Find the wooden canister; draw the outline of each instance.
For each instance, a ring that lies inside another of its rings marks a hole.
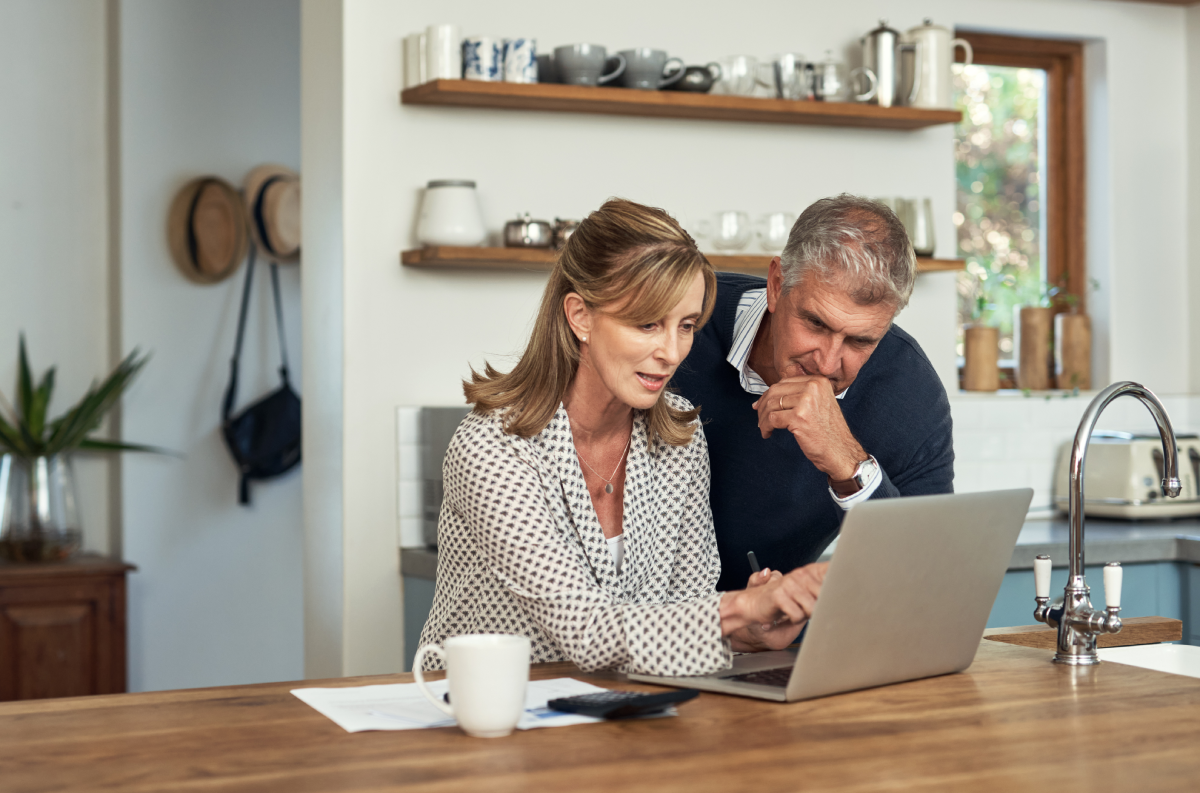
[[[999,332],[997,328],[980,325],[965,325],[964,330],[964,363],[962,389],[968,391],[996,391],[999,387],[998,350]]]
[[[1016,313],[1014,324],[1014,348],[1016,352],[1016,376],[1018,389],[1047,390],[1054,387],[1052,334],[1054,313],[1052,307],[1020,306],[1015,309]]]
[[[1091,333],[1090,318],[1083,314],[1060,313],[1055,318],[1054,332],[1055,344],[1055,362],[1056,384],[1059,389],[1074,389],[1087,390],[1091,388]]]

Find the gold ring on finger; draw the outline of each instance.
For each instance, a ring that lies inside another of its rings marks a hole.
[[[786,409],[783,404],[782,397],[781,395],[778,399],[779,399],[779,404],[780,410],[786,410]]]

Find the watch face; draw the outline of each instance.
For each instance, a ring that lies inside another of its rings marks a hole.
[[[854,478],[859,482],[860,487],[864,487],[873,480],[878,471],[879,467],[874,458],[872,456],[866,460],[861,462]]]

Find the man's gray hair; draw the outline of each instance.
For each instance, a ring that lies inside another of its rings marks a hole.
[[[897,313],[907,305],[915,283],[916,271],[915,255],[905,227],[893,211],[881,203],[848,194],[817,200],[803,212],[792,228],[788,241],[781,255],[784,292],[789,290],[809,275],[843,288],[858,305],[893,304]]]

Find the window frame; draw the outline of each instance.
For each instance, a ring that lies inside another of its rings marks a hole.
[[[1086,259],[1086,153],[1083,62],[1084,44],[1079,41],[1012,36],[956,30],[955,35],[971,44],[974,64],[1039,69],[1046,71],[1046,144],[1045,149],[1047,184],[1041,186],[1040,202],[1046,219],[1046,260],[1044,264],[1047,286],[1060,287],[1077,298],[1076,306],[1070,306],[1061,294],[1055,297],[1053,306],[1058,314],[1069,310],[1086,313],[1088,286]],[[956,49],[956,62],[963,62],[961,47]]]

